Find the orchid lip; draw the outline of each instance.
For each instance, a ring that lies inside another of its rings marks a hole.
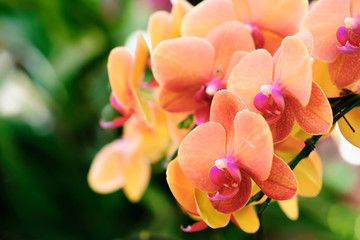
[[[241,173],[239,167],[233,161],[232,156],[227,156],[229,157],[221,158],[216,160],[214,166],[210,169],[209,173],[209,177],[213,184],[217,185],[219,188],[218,192],[213,196],[207,196],[211,200],[223,200],[231,198],[235,196],[239,190],[239,188],[241,181]]]
[[[272,85],[263,85],[262,87],[261,85],[261,90],[254,98],[254,105],[263,115],[269,125],[276,123],[281,117],[282,112],[285,110],[285,103],[283,95],[279,89],[276,86]]]
[[[357,47],[352,45],[348,42],[347,41],[345,45],[341,47],[337,46],[337,47],[342,53],[352,55],[352,54],[356,54],[360,52],[360,47]]]

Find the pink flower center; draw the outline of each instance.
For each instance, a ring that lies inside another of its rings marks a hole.
[[[344,22],[344,25],[338,28],[336,35],[337,35],[337,39],[342,46],[338,47],[338,48],[342,53],[347,54],[354,54],[360,52],[360,22],[358,18],[353,18],[347,17]]]
[[[212,99],[216,92],[220,90],[225,88],[225,87],[222,81],[224,77],[224,76],[223,72],[219,69],[216,69],[212,75],[212,76],[209,82],[205,85],[201,86],[201,88],[198,92],[196,96],[196,100],[199,101],[205,101],[210,103]]]
[[[269,125],[276,123],[281,117],[281,115],[283,112],[285,107],[285,103],[284,98],[280,90],[272,85],[263,85],[260,92],[255,96],[254,100],[254,104],[257,110],[259,110],[263,115],[263,116]]]
[[[219,190],[215,194],[211,194],[208,196],[210,200],[222,200],[234,197],[238,193],[241,180],[241,174],[240,170],[237,165],[233,162],[231,157],[225,157],[227,158],[222,158],[215,161],[215,165],[210,169],[209,176],[210,180],[216,185],[219,186]]]

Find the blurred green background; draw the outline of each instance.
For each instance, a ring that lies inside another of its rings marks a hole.
[[[165,171],[161,164],[153,166],[153,175],[149,187],[139,204],[131,204],[120,190],[110,195],[101,195],[92,191],[87,184],[86,176],[93,158],[101,147],[120,136],[120,130],[102,130],[98,124],[103,107],[107,104],[110,93],[106,65],[108,55],[111,49],[125,44],[126,38],[137,29],[146,30],[148,16],[160,6],[151,5],[150,0],[53,0],[0,0],[0,195],[0,239],[197,239],[253,239],[253,235],[247,235],[230,223],[226,229],[208,230],[198,233],[183,233],[179,227],[194,222],[182,212],[168,189],[165,179]],[[318,198],[300,199],[300,219],[294,222],[287,219],[276,203],[272,204],[264,214],[264,230],[269,239],[360,239],[360,216],[359,211],[360,199],[359,168],[343,162],[329,140],[319,144],[324,154],[324,187]]]

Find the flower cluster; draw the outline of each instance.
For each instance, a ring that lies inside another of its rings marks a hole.
[[[101,120],[101,126],[105,128],[123,127],[123,136],[103,148],[96,156],[88,175],[89,184],[96,192],[107,193],[123,188],[127,197],[135,202],[140,199],[149,181],[151,164],[174,151],[167,166],[167,182],[175,198],[186,212],[196,217],[200,220],[183,231],[197,231],[208,227],[217,228],[226,226],[230,220],[246,232],[253,233],[259,228],[259,220],[253,206],[265,200],[262,195],[277,201],[290,219],[297,219],[297,196],[314,196],[321,190],[321,163],[315,151],[304,158],[293,171],[288,164],[305,145],[299,136],[323,135],[329,132],[333,124],[333,112],[328,98],[340,98],[344,92],[358,93],[360,74],[360,2],[355,0],[320,0],[309,5],[307,0],[206,0],[194,7],[184,0],[178,0],[173,2],[172,12],[157,11],[150,17],[148,25],[151,47],[147,46],[142,35],[138,33],[135,57],[124,47],[115,48],[109,55],[108,71],[112,93],[109,103],[122,115],[109,122]],[[339,124],[344,135],[355,145],[360,147],[360,138],[350,131],[345,121],[340,120]],[[359,108],[354,108],[349,114],[349,119],[359,120]],[[147,80],[144,76],[147,70],[151,70],[154,79]]]

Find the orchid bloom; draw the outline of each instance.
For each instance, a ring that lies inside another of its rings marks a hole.
[[[124,47],[118,47],[112,50],[109,56],[108,63],[108,71],[110,83],[112,91],[112,95],[110,98],[110,102],[114,108],[123,115],[110,122],[101,121],[100,125],[105,128],[115,128],[123,125],[133,114],[136,114],[151,126],[153,119],[150,108],[145,102],[144,93],[140,89],[142,85],[143,76],[149,57],[149,51],[141,32],[138,32],[136,49],[134,58],[128,49]]]
[[[280,45],[282,39],[287,36],[295,34],[299,31],[301,21],[308,8],[308,0],[217,0],[208,0],[202,2],[193,8],[184,18],[181,30],[182,36],[198,36],[203,37],[210,31],[217,26],[225,22],[235,20],[244,23],[251,31],[256,48],[264,48],[273,54]]]
[[[296,167],[293,171],[297,180],[298,184],[298,191],[297,195],[292,198],[288,200],[282,201],[278,201],[280,207],[289,219],[296,220],[298,217],[298,196],[305,197],[314,197],[319,194],[322,187],[322,166],[321,161],[319,157],[314,150],[308,157],[303,159]],[[278,156],[285,160],[286,163],[289,163],[302,149],[305,145],[303,141],[296,139],[292,137],[288,137],[285,141],[274,145],[274,150]]]
[[[113,192],[122,188],[126,196],[130,201],[135,202],[139,201],[147,186],[150,178],[151,170],[151,164],[161,159],[168,149],[170,138],[166,123],[166,115],[157,107],[151,107],[156,117],[154,127],[150,127],[144,123],[143,119],[136,117],[132,117],[124,124],[124,133],[122,139],[116,140],[102,148],[95,157],[88,174],[88,181],[91,188],[96,192],[104,194]]]
[[[318,59],[328,63],[329,72],[332,80],[338,88],[346,87],[360,79],[360,5],[358,0],[321,0],[313,6],[303,20],[302,24],[302,28],[311,32],[314,37],[314,47],[313,56]]]
[[[214,94],[219,90],[226,87],[227,78],[232,68],[238,60],[248,52],[254,50],[254,45],[252,41],[250,32],[243,24],[236,22],[228,22],[212,30],[205,38],[193,37],[184,37],[162,41],[155,49],[152,55],[152,68],[155,79],[159,82],[160,88],[159,100],[160,104],[166,111],[173,112],[195,112],[195,117],[198,124],[208,121],[210,104]]]
[[[289,199],[296,194],[297,188],[296,180],[290,168],[281,160],[273,154],[273,143],[270,130],[266,122],[261,115],[249,111],[236,95],[226,90],[222,90],[215,94],[211,107],[210,122],[199,125],[184,138],[179,147],[178,160],[169,166],[167,177],[170,188],[178,202],[191,214],[199,215],[207,225],[213,228],[225,227],[231,218],[240,226],[243,219],[242,209],[249,200],[252,187],[251,178],[259,186],[266,195],[274,199],[281,200]],[[197,223],[193,228],[191,227],[185,230],[191,231],[199,227],[203,228],[204,224]],[[243,211],[249,211],[250,216],[252,211],[247,208]]]
[[[328,101],[321,89],[316,84],[312,82],[311,75],[311,63],[309,50],[302,40],[294,36],[290,36],[285,38],[282,42],[281,46],[272,58],[270,53],[262,49],[256,50],[243,58],[233,70],[229,78],[227,88],[240,96],[251,110],[262,114],[270,126],[274,138],[274,142],[278,142],[286,138],[290,133],[296,120],[302,129],[311,134],[323,134],[328,132],[332,124],[332,112]]]
[[[147,27],[150,37],[151,44],[153,49],[163,40],[175,38],[180,37],[180,29],[183,18],[192,7],[191,4],[184,0],[178,0],[172,1],[173,5],[170,13],[163,11],[157,11],[150,16],[148,23],[148,27]]]

